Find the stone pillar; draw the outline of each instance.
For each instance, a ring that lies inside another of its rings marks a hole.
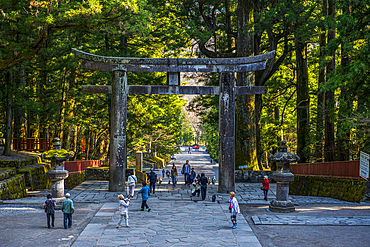
[[[294,179],[294,174],[293,174],[289,172],[285,172],[281,173],[277,172],[272,174],[272,178],[277,182],[276,195],[276,199],[272,201],[269,207],[270,210],[274,212],[286,213],[295,211],[295,209],[294,205],[289,199],[289,182],[293,181]]]
[[[60,170],[52,169],[46,173],[46,176],[52,181],[51,192],[52,197],[55,199],[64,197],[64,179],[66,179],[68,177],[69,173],[67,170]]]
[[[136,151],[136,170],[140,171],[141,172],[142,172],[143,164],[143,153],[140,151]]]
[[[222,73],[220,79],[220,89],[219,112],[219,177],[219,181],[218,192],[223,193],[228,193],[231,191],[235,191],[235,91],[234,93],[235,78],[234,73]]]
[[[126,138],[127,116],[127,73],[123,71],[113,71],[112,85],[111,108],[111,122],[110,145],[110,159],[109,182],[109,191],[117,192],[120,191],[125,191],[125,171],[127,162],[126,147]]]

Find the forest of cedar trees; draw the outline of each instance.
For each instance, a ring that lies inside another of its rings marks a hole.
[[[81,94],[81,85],[111,85],[111,73],[80,69],[80,62],[72,53],[72,48],[99,55],[117,57],[171,58],[222,58],[247,57],[276,50],[276,57],[267,61],[265,70],[251,73],[237,73],[235,86],[265,86],[265,95],[236,96],[236,167],[247,165],[249,170],[259,170],[268,167],[267,154],[277,152],[279,140],[287,140],[290,152],[300,155],[300,162],[344,161],[358,159],[360,150],[370,154],[370,81],[369,77],[370,51],[370,0],[275,0],[271,1],[251,0],[91,0],[84,1],[69,0],[2,0],[0,4],[0,138],[5,139],[4,155],[11,155],[13,139],[60,137],[63,148],[76,152],[74,159],[107,159],[109,150],[110,94]],[[218,96],[198,96],[189,102],[176,95],[128,95],[128,119],[127,148],[128,153],[138,150],[161,153],[177,153],[180,145],[192,145],[196,135],[201,144],[205,144],[211,157],[218,161]],[[128,73],[128,83],[132,85],[166,85],[166,73]],[[201,85],[219,85],[219,73],[191,75]],[[198,126],[191,126],[188,117],[188,112],[193,112],[199,117]],[[180,83],[185,86],[188,81],[185,77]]]

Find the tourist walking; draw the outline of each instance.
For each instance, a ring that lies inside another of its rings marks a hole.
[[[164,168],[163,167],[162,174],[163,179],[165,177],[165,173],[166,173]]]
[[[215,175],[212,179],[212,184],[215,184],[216,183],[216,179]]]
[[[130,175],[128,178],[128,183],[127,181],[129,188],[129,194],[128,192],[129,197],[133,197],[134,195],[135,186],[137,182],[137,177],[133,174],[134,175]]]
[[[176,186],[178,174],[177,169],[174,163],[173,166],[171,170],[171,175],[173,186]]]
[[[193,183],[195,178],[196,178],[196,174],[193,167],[192,169],[191,167],[190,180],[191,185]]]
[[[183,165],[181,173],[184,174],[185,184],[189,184],[190,186],[190,181],[189,177],[191,169],[190,165],[188,160],[185,161],[187,162]]]
[[[207,184],[208,180],[204,173],[202,173],[200,179],[201,188],[201,192],[202,200],[204,201],[206,197],[207,188]]]
[[[63,211],[64,217],[64,227],[65,229],[73,227],[72,226],[72,214],[74,214],[75,210],[73,205],[73,201],[70,198],[70,194],[68,193],[66,193],[65,197],[67,198],[62,202],[61,210]]]
[[[119,208],[120,218],[118,223],[116,227],[118,228],[122,225],[121,224],[122,221],[124,217],[125,219],[125,225],[126,227],[130,227],[128,223],[128,208],[130,199],[125,200],[123,195],[121,194],[118,196],[119,200]]]
[[[151,209],[150,208],[147,204],[147,200],[149,199],[150,193],[150,189],[147,185],[145,181],[143,181],[142,184],[143,188],[139,191],[138,190],[137,194],[140,193],[142,194],[142,199],[141,210],[139,211],[144,211],[144,207],[146,207],[148,210],[149,213]]]
[[[197,193],[197,197],[199,197],[200,193],[200,189],[201,187],[197,179],[195,178],[192,184],[192,196],[195,196]]]
[[[154,171],[152,167],[150,170],[151,171],[148,176],[148,179],[150,183],[150,190],[154,195],[155,193],[155,186],[157,178],[157,174]]]
[[[170,174],[171,174],[169,170],[166,170],[166,175],[168,179],[170,178]]]
[[[55,213],[56,202],[53,199],[52,201],[52,197],[49,193],[47,196],[47,199],[43,205],[45,209],[45,211],[47,218],[47,224],[48,228],[53,227],[54,227]],[[50,224],[50,218],[51,220],[51,227]]]
[[[264,200],[268,201],[267,194],[268,194],[269,186],[269,182],[267,174],[266,176],[265,174],[264,179],[262,183],[262,187],[264,194]]]
[[[231,220],[233,224],[232,228],[235,229],[237,227],[237,223],[236,218],[237,214],[240,213],[240,209],[236,198],[235,197],[235,192],[230,192],[230,201],[229,211],[231,214]]]

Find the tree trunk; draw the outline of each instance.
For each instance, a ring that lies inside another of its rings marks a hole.
[[[259,170],[257,156],[256,134],[255,103],[255,99],[254,95],[238,95],[236,98],[236,132],[235,155],[235,168],[238,169],[238,167],[247,165],[249,170]],[[254,36],[248,33],[247,25],[253,22],[253,2],[239,0],[237,10],[237,57],[244,57],[253,55],[254,42]],[[255,86],[255,80],[253,71],[252,73],[237,73],[237,77],[236,86]]]
[[[301,38],[296,36],[295,39],[295,47],[297,70],[297,153],[300,158],[300,163],[307,163],[309,159],[309,135],[310,131],[309,120],[309,98],[308,77],[307,58],[306,49],[306,45]]]
[[[344,161],[349,160],[350,150],[349,151],[350,143],[350,127],[347,127],[346,122],[346,118],[351,116],[353,104],[351,99],[352,99],[350,92],[348,89],[348,83],[344,81],[345,85],[341,87],[341,93],[339,97],[339,111],[338,115],[337,138],[337,161]],[[342,68],[346,68],[351,63],[349,58],[347,49],[345,49],[346,41],[343,41],[341,45],[341,64]],[[350,15],[350,5],[348,4],[343,8],[344,14]],[[341,34],[342,38],[347,37],[348,33],[344,31]],[[351,42],[348,39],[347,42]],[[345,71],[344,69],[341,70]]]
[[[325,162],[334,161],[335,159],[335,143],[334,120],[334,92],[328,89],[325,93],[325,139],[324,152]],[[329,22],[328,39],[327,41],[328,43],[335,38],[335,27],[334,23],[335,19],[335,0],[328,0],[328,14]],[[327,65],[327,76],[330,76],[331,73],[334,73],[335,67],[335,50],[329,52],[332,58],[331,62]]]
[[[317,106],[316,127],[316,133],[315,148],[314,155],[317,163],[323,161],[323,157],[324,135],[324,128],[325,96],[324,92],[318,92]],[[326,46],[326,28],[322,26],[321,31],[319,37],[320,43],[320,58],[324,57],[324,50]],[[320,61],[319,71],[318,84],[319,82],[318,88],[325,83],[325,73],[326,67],[324,62]],[[322,14],[326,19],[327,13],[327,0],[323,0],[322,10]]]
[[[8,83],[7,99],[7,103],[6,122],[6,126],[5,141],[5,145],[3,153],[3,155],[7,156],[11,156],[12,133],[13,132],[12,127],[13,116],[12,109],[13,96],[12,92],[13,84],[13,73],[12,71],[8,71],[6,75]]]

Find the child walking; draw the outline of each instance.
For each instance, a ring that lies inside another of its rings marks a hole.
[[[237,223],[236,218],[237,214],[241,212],[240,211],[238,203],[236,198],[235,197],[235,192],[230,192],[230,203],[229,210],[231,214],[231,220],[233,224],[232,229],[235,229],[237,227]]]
[[[125,200],[123,195],[121,193],[118,197],[120,201],[119,200],[119,205],[120,219],[116,227],[119,228],[121,223],[123,219],[124,218],[125,218],[126,224],[125,226],[128,227],[130,227],[128,223],[128,208],[130,199]]]
[[[149,199],[150,193],[150,189],[147,185],[145,181],[143,181],[142,184],[143,188],[139,191],[138,190],[137,194],[140,193],[142,194],[142,198],[141,211],[144,211],[144,207],[146,207],[148,210],[149,213],[151,209],[150,208],[147,204],[147,200]]]

